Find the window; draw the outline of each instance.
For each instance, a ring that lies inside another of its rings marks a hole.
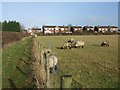
[[[55,29],[58,30],[59,30],[57,26]]]
[[[61,30],[64,30],[64,28],[61,28]]]
[[[46,30],[47,30],[47,28],[43,28]]]
[[[89,31],[89,28],[87,28],[87,31]]]
[[[116,30],[114,27],[113,30]]]
[[[79,29],[75,28],[76,31]]]
[[[67,30],[67,28],[64,29]]]

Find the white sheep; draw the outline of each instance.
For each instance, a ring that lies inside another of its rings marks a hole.
[[[52,55],[48,57],[48,61],[50,72],[51,73],[55,71],[56,69],[57,71],[57,64],[58,60],[56,56],[54,55]]]
[[[109,41],[103,41],[101,44],[101,46],[109,46]]]
[[[71,49],[71,43],[66,42],[66,44],[65,42],[61,48],[62,49],[67,49],[67,48]]]
[[[74,38],[73,38],[69,40],[68,39],[68,43],[73,43],[74,42]]]
[[[79,49],[81,45],[83,49],[83,46],[84,48],[85,42],[81,41],[76,41],[74,45],[75,48],[79,47]]]

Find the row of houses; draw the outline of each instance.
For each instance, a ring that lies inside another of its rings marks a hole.
[[[43,26],[42,29],[43,29],[45,33],[72,33],[72,29],[74,31],[82,31],[82,27],[80,26]]]
[[[90,32],[88,31],[97,32],[103,32],[101,33],[110,32],[117,32],[118,31],[118,27],[116,26],[109,26],[111,25],[107,26],[93,26],[95,27],[91,26],[82,26],[84,27],[80,26],[63,26],[65,25],[61,26],[49,26],[45,25],[41,28],[43,29],[37,28],[32,28],[27,31],[31,33],[32,32],[36,33],[34,32],[44,32],[45,34],[48,33],[52,34],[59,33],[67,33],[80,32],[87,31]]]

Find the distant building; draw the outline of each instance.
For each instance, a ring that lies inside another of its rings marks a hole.
[[[118,32],[118,27],[116,26],[110,26],[108,27],[110,32]]]
[[[65,25],[61,26],[45,26],[45,25],[41,28],[44,29],[44,33],[52,33],[50,34],[59,33],[72,33],[72,30],[73,30],[74,31],[82,31],[82,27],[80,26],[63,26]],[[72,29],[71,31],[71,27]]]
[[[26,30],[21,31],[24,33],[25,33],[29,32]]]
[[[94,26],[97,27],[99,33],[100,32],[104,33],[107,32],[117,32],[118,31],[118,27],[116,26]]]
[[[31,33],[31,35],[35,34],[36,33],[40,33],[41,32],[41,28],[29,28],[27,32],[30,33]]]
[[[55,27],[57,26],[47,26],[45,25],[41,28],[44,29],[44,33],[47,33],[54,34],[55,30]]]
[[[63,33],[71,33],[68,28],[70,27],[66,26],[62,25],[64,26],[59,26],[60,32]]]
[[[74,28],[74,32],[82,32],[83,30],[81,26],[71,26]]]
[[[98,32],[103,32],[101,33],[110,32],[117,32],[118,31],[118,27],[116,26],[109,26],[111,25],[107,26],[93,26],[95,27],[91,26],[87,26],[89,25],[83,27],[82,29],[82,26],[63,26],[65,25],[61,26],[53,26],[43,25],[42,29],[43,29],[45,34],[49,33],[50,34],[66,33],[82,32],[85,31],[92,31],[97,33]]]
[[[94,27],[92,26],[87,26],[89,25],[83,27],[83,31],[94,31]]]
[[[108,26],[97,26],[98,30],[98,32],[102,32],[103,33],[108,32]]]

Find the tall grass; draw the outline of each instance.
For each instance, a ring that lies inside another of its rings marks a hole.
[[[33,49],[33,54],[34,58],[33,65],[32,65],[34,77],[35,81],[34,81],[37,88],[45,88],[46,86],[46,75],[44,67],[44,64],[41,63],[41,57],[40,59],[41,55],[40,57],[41,53],[40,52],[42,51],[39,51],[43,49],[40,49],[39,42],[36,37],[35,39],[34,37],[33,43],[33,47],[32,51]]]

